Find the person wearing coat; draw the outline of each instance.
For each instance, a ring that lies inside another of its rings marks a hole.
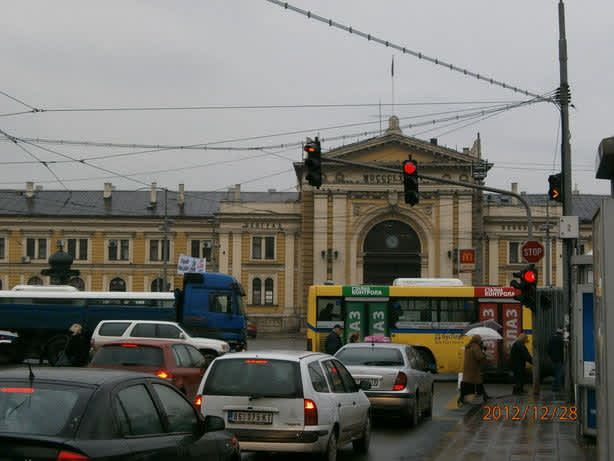
[[[325,346],[325,351],[327,354],[334,355],[343,345],[341,337],[343,333],[343,328],[340,324],[336,324],[331,332],[326,339]]]
[[[458,401],[459,405],[464,404],[464,397],[469,394],[473,393],[481,395],[485,403],[489,399],[483,384],[482,368],[486,362],[486,355],[483,349],[482,338],[478,335],[474,335],[465,347],[463,373]]]
[[[67,359],[71,366],[84,366],[88,363],[89,349],[89,343],[83,332],[83,327],[79,324],[73,324],[70,328],[71,335],[65,347],[65,354]]]
[[[563,331],[560,327],[551,338],[547,347],[547,352],[550,359],[552,361],[554,378],[552,389],[555,392],[559,392],[564,384],[564,354],[565,346],[563,334]]]
[[[532,358],[526,346],[528,339],[527,334],[523,333],[518,336],[511,349],[510,354],[510,367],[514,374],[514,382],[513,395],[520,395],[524,393],[524,383],[526,362],[533,364],[532,363]]]

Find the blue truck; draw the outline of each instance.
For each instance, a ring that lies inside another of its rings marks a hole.
[[[19,362],[26,358],[46,359],[53,365],[63,350],[68,339],[68,329],[74,322],[83,325],[86,335],[90,335],[101,320],[159,320],[176,321],[193,336],[208,337],[227,341],[233,350],[244,350],[247,345],[247,322],[242,298],[245,294],[241,286],[234,277],[219,273],[185,274],[183,290],[176,289],[174,293],[122,292],[81,292],[71,287],[17,287],[9,291],[0,291],[0,328],[19,335],[8,344],[2,344],[4,351],[12,361]]]

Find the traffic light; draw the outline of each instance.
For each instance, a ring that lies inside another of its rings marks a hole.
[[[509,284],[519,292],[513,298],[518,301],[531,310],[535,310],[537,303],[537,290],[538,274],[535,266],[532,264],[518,272],[514,272],[513,276],[520,280],[512,280]]]
[[[407,160],[403,162],[403,173],[404,195],[404,199],[405,203],[414,206],[419,202],[419,189],[417,169],[417,162],[413,160]]]
[[[307,171],[305,178],[310,185],[319,188],[322,183],[322,172],[321,149],[319,138],[317,136],[314,141],[309,138],[304,146],[304,150],[307,155],[304,162]]]
[[[550,175],[548,179],[549,185],[549,192],[548,190],[549,199],[559,202],[563,202],[562,189],[562,173],[557,173],[559,174]]]

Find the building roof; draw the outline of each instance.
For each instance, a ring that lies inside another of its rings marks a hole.
[[[580,221],[585,222],[592,221],[593,217],[600,205],[602,199],[609,198],[609,195],[589,194],[572,194],[572,216],[579,216]],[[511,197],[494,194],[484,194],[484,200],[488,203],[495,206],[519,206],[518,202],[513,202]],[[545,206],[549,199],[547,194],[523,194],[531,206]],[[554,202],[550,202],[551,207],[558,207],[562,205]]]
[[[77,190],[73,191],[47,190],[35,190],[33,198],[27,198],[24,191],[14,190],[0,190],[0,215],[9,216],[51,216],[106,217],[110,216],[125,217],[164,217],[164,192],[158,192],[156,205],[150,205],[150,190],[135,191],[113,190],[110,199],[104,199],[102,190]],[[178,192],[168,191],[168,217],[203,217],[212,216],[220,211],[220,202],[233,199],[233,191],[185,191],[185,205],[181,208],[178,203]],[[298,192],[272,192],[240,192],[240,199],[238,203],[250,202],[273,203],[295,202],[298,198]]]

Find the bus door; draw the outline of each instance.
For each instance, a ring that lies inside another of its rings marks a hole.
[[[387,301],[381,300],[350,300],[346,299],[345,306],[345,339],[346,344],[353,333],[358,333],[360,340],[367,336],[377,335],[380,336],[389,336],[388,319],[388,305]]]
[[[388,319],[388,302],[368,302],[368,317],[369,321],[368,330],[368,335],[371,336],[377,335],[378,336],[389,336]]]
[[[367,323],[365,303],[360,301],[350,301],[345,303],[345,319],[344,323],[345,343],[348,343],[351,335],[357,333],[359,337],[359,341],[363,339],[367,330]]]

